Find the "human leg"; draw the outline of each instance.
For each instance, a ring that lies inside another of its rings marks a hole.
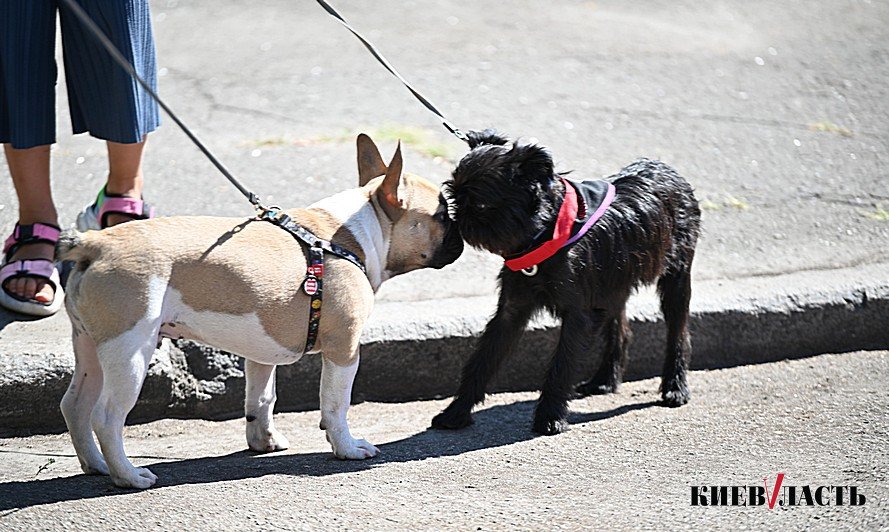
[[[27,227],[35,223],[58,227],[57,213],[51,196],[50,177],[50,145],[55,142],[55,85],[57,73],[54,54],[56,10],[53,1],[9,0],[0,3],[0,135],[19,205],[19,226]],[[2,287],[5,292],[3,299],[18,306],[33,306],[38,315],[45,315],[55,295],[52,283],[40,276],[15,274],[7,277]],[[22,260],[52,260],[53,245],[44,239],[24,237],[20,245],[9,247],[10,252],[4,259],[7,271],[23,269],[26,265]],[[15,308],[26,313],[29,308]],[[16,228],[14,235],[23,233]],[[7,295],[14,296],[14,300],[8,300]]]
[[[159,126],[158,107],[147,92],[138,85],[85,30],[72,13],[63,8],[60,12],[71,115],[74,133],[88,132],[91,136],[106,140],[109,165],[108,181],[94,204],[78,217],[78,227],[82,230],[114,225],[137,218],[150,217],[150,208],[142,208],[141,197],[143,180],[142,159],[147,135]],[[78,0],[80,5],[134,67],[141,78],[156,90],[156,57],[147,0],[129,0],[114,2],[91,0]],[[107,197],[134,201],[115,201],[121,209],[105,209],[110,213],[102,220],[102,204]],[[127,214],[111,214],[122,210]]]

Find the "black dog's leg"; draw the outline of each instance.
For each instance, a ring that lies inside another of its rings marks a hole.
[[[673,408],[686,404],[691,397],[687,382],[687,372],[691,351],[690,336],[688,330],[689,304],[691,293],[690,275],[687,270],[675,273],[668,273],[661,277],[657,286],[661,297],[661,305],[667,328],[667,349],[660,389],[664,404]]]
[[[456,429],[466,427],[472,423],[471,412],[472,407],[484,399],[487,384],[497,371],[502,361],[513,352],[521,337],[533,311],[533,306],[514,301],[508,301],[501,290],[497,312],[487,325],[474,352],[463,368],[461,382],[456,396],[450,405],[442,412],[433,418],[431,426],[437,429]]]
[[[549,367],[536,410],[533,426],[535,432],[546,435],[558,434],[568,429],[566,418],[568,410],[567,403],[572,394],[572,379],[577,360],[589,351],[593,338],[598,334],[605,316],[604,311],[596,311],[591,314],[572,310],[563,315],[559,341]]]
[[[621,309],[617,315],[606,322],[604,333],[605,345],[601,363],[595,375],[588,381],[578,386],[575,391],[581,396],[598,395],[616,392],[621,384],[623,371],[625,366],[630,342],[632,337],[625,310]]]

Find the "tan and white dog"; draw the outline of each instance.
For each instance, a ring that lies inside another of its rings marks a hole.
[[[258,451],[284,450],[289,442],[274,427],[272,416],[276,399],[275,366],[299,361],[305,348],[310,300],[300,286],[308,268],[304,248],[286,231],[268,222],[220,217],[169,217],[123,224],[101,231],[69,235],[59,243],[59,259],[77,262],[68,281],[66,305],[72,324],[76,361],[73,379],[60,405],[82,468],[88,474],[110,474],[116,486],[147,488],[158,478],[146,468],[135,468],[125,454],[121,435],[125,419],[137,400],[150,360],[161,337],[192,339],[246,357],[246,432],[249,448]],[[358,256],[366,266],[366,275],[352,263],[331,254],[324,254],[324,302],[315,352],[321,352],[323,361],[320,390],[321,424],[337,458],[362,459],[376,456],[379,450],[367,441],[351,437],[346,415],[359,359],[359,337],[381,283],[396,275],[424,267],[440,268],[456,260],[463,250],[462,240],[448,216],[446,204],[437,187],[421,177],[403,173],[400,146],[387,167],[370,137],[358,136],[359,188],[337,194],[306,208],[285,212],[319,237],[337,243]],[[92,432],[96,435],[102,452],[97,448]]]

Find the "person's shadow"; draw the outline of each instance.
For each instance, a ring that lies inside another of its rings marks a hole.
[[[380,445],[381,454],[377,458],[361,461],[343,461],[335,459],[330,452],[295,454],[259,454],[245,450],[221,456],[159,462],[147,465],[159,478],[156,487],[211,483],[262,477],[267,475],[324,476],[360,471],[395,463],[409,462],[445,456],[453,456],[481,449],[498,447],[528,440],[538,436],[530,430],[529,421],[532,417],[535,401],[525,401],[506,405],[497,405],[474,413],[475,424],[471,428],[455,431],[427,430],[403,439]],[[0,515],[37,505],[126,494],[133,491],[115,488],[108,477],[77,475],[43,480],[0,482]],[[656,405],[656,401],[626,405],[603,412],[589,413],[571,413],[568,421],[573,425],[603,420]]]
[[[8,326],[13,323],[20,322],[26,322],[37,321],[46,318],[42,317],[35,317],[26,315],[0,308],[0,333]]]

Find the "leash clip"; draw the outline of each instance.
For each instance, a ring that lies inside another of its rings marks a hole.
[[[274,221],[278,219],[282,213],[280,207],[276,206],[265,207],[261,205],[256,205],[257,217],[259,220]]]

